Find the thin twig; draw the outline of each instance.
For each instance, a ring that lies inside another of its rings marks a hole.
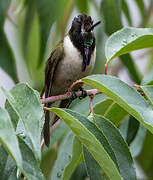
[[[104,74],[107,75],[108,63],[110,61],[107,60],[105,64]]]
[[[93,115],[94,114],[93,105],[94,95],[92,94],[88,97],[90,97],[90,105],[89,103],[90,111]]]
[[[40,99],[43,104],[50,102],[54,102],[58,100],[62,100],[71,98],[72,96],[72,92],[70,92],[70,87],[69,89],[69,90],[68,90],[69,92],[61,95],[53,96],[46,98],[44,98]],[[89,89],[91,90],[86,90],[87,94],[87,96],[92,95],[94,95],[100,93],[97,89]],[[76,94],[77,98],[78,97],[82,96],[82,91],[77,91]],[[44,110],[48,110],[47,107],[43,107],[47,109]]]

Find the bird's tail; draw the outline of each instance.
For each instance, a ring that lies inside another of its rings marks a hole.
[[[43,129],[44,142],[46,146],[49,146],[50,142],[50,127],[59,119],[56,115],[51,112],[47,110],[45,112],[45,121]],[[48,103],[44,106],[49,107],[54,107],[52,106],[57,107],[64,108],[68,108],[68,107],[72,101],[71,99],[65,99],[67,100],[58,101],[55,103]]]

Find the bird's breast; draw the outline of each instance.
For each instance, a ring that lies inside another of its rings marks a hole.
[[[90,64],[87,66],[84,72],[82,72],[82,66],[83,58],[79,50],[74,46],[69,37],[70,36],[66,36],[64,39],[64,57],[59,63],[56,69],[53,87],[53,88],[56,92],[58,91],[54,89],[58,89],[59,85],[63,90],[63,92],[59,92],[54,94],[58,94],[66,92],[67,90],[73,82],[86,76],[90,75],[90,74],[93,69],[95,63],[96,51],[96,47],[91,57]]]

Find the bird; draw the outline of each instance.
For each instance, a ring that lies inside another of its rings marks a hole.
[[[45,72],[45,80],[44,87],[41,93],[41,97],[45,94],[45,98],[66,93],[69,88],[73,82],[89,75],[90,75],[94,67],[96,56],[96,47],[95,45],[96,41],[95,36],[93,31],[94,27],[101,23],[99,21],[94,24],[92,18],[84,13],[75,16],[72,22],[70,29],[67,34],[64,38],[55,48],[51,53],[46,63]],[[49,146],[50,142],[50,125],[53,124],[53,121],[50,123],[50,119],[54,119],[56,118],[54,114],[48,111],[45,111],[45,120],[43,129],[44,141],[46,146]],[[68,107],[72,100],[71,98],[66,100],[62,100],[55,103],[48,103],[44,105],[47,107],[57,106],[63,108]],[[82,87],[82,83],[74,88],[75,91],[80,90],[78,89]]]

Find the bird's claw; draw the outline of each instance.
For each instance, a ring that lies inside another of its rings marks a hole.
[[[80,98],[78,99],[82,99],[86,97],[87,95],[87,91],[82,88],[80,88],[80,91],[82,91],[82,95],[78,97]]]

